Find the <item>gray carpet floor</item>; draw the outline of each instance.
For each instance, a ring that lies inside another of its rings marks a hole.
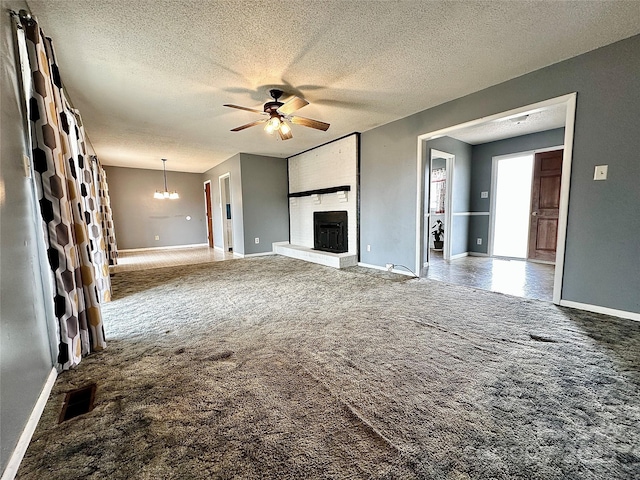
[[[277,256],[190,266],[114,274],[114,301],[103,306],[109,349],[85,358],[77,369],[60,375],[18,474],[19,479],[363,479],[640,479],[640,323],[557,307],[548,303],[355,267],[337,270]],[[92,382],[97,382],[96,406],[92,412],[57,424],[65,392]]]

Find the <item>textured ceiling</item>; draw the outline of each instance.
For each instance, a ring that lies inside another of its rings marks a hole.
[[[500,140],[517,136],[529,134],[557,128],[564,127],[566,120],[566,103],[561,104],[525,112],[520,114],[502,119],[491,121],[470,127],[463,128],[456,130],[448,135],[457,139],[473,145]]]
[[[62,78],[76,107],[80,108],[89,137],[104,165],[162,169],[160,158],[168,158],[167,169],[201,173],[239,152],[286,157],[355,131],[361,132],[627,37],[640,33],[640,4],[637,0],[560,2],[528,1],[455,2],[427,1],[296,1],[60,0],[28,0],[32,11],[56,45]],[[259,118],[256,114],[222,107],[227,102],[259,109],[268,98],[268,89],[275,86],[312,102],[298,114],[331,123],[327,133],[293,125],[293,140],[282,141],[265,133],[260,126],[235,133],[228,130]]]

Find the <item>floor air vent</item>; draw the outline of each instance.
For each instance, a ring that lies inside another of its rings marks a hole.
[[[59,423],[89,412],[94,409],[94,403],[96,387],[95,383],[67,392],[59,419]]]

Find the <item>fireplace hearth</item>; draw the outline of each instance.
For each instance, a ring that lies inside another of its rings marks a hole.
[[[344,253],[348,251],[347,211],[329,211],[327,212],[314,212],[314,249],[317,250],[335,253]]]

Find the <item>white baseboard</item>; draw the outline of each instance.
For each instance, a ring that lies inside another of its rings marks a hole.
[[[214,250],[218,250],[219,251],[224,252],[224,248],[218,246],[214,246]]]
[[[14,480],[21,462],[27,450],[34,432],[48,400],[51,391],[55,383],[57,376],[57,370],[52,368],[35,405],[32,411],[14,450],[4,471],[0,480]]]
[[[560,300],[560,306],[563,306],[571,308],[609,315],[632,320],[636,321],[640,321],[640,313],[636,313],[599,306],[566,300]]]
[[[203,247],[207,247],[209,243],[202,243],[198,244],[192,244],[180,245],[157,247],[151,247],[128,249],[119,249],[118,252],[132,252],[151,251],[156,250],[177,249],[194,248]]]
[[[236,258],[246,258],[262,256],[273,255],[276,253],[272,251],[268,251],[270,252],[265,252],[249,254],[245,254],[233,252],[233,256]]]
[[[469,252],[464,252],[462,253],[450,256],[450,260],[455,260],[455,259],[467,257],[469,254]]]
[[[358,266],[384,271],[390,271],[385,267],[375,265],[358,262]],[[414,277],[414,274],[405,270],[393,269],[389,272],[408,276]]]
[[[489,254],[485,253],[477,252],[468,252],[469,257],[470,256],[481,257],[489,257]]]
[[[549,261],[539,260],[529,259],[527,258],[526,260],[527,262],[543,264],[551,265],[555,265],[555,261]]]
[[[244,258],[253,257],[266,256],[271,255],[275,255],[275,252],[271,251],[267,252],[265,252],[249,254],[246,254],[242,257]]]

